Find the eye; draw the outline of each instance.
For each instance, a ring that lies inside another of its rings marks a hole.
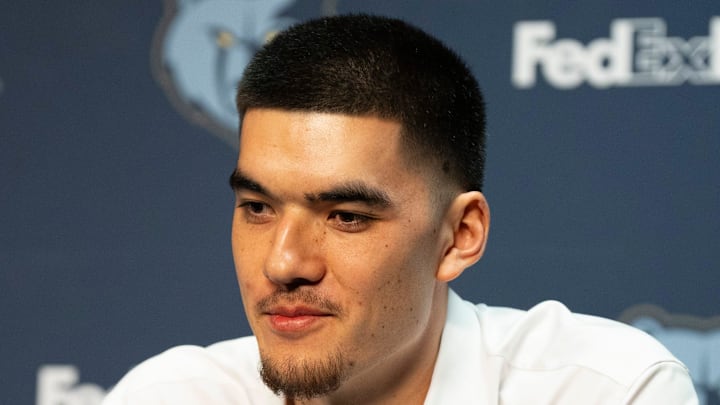
[[[330,214],[329,220],[334,227],[342,231],[353,233],[362,231],[368,228],[373,220],[373,218],[368,216],[351,212],[337,211]]]
[[[264,223],[270,220],[270,219],[274,213],[271,207],[265,203],[257,201],[243,201],[238,206],[243,212],[246,222],[256,224]]]

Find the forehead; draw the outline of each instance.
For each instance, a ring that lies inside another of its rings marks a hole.
[[[303,177],[359,177],[378,180],[390,173],[396,176],[407,176],[413,172],[403,159],[401,125],[395,121],[366,116],[352,116],[341,114],[302,112],[268,109],[251,109],[246,112],[242,123],[238,166],[245,172],[268,169],[276,173],[293,174]]]

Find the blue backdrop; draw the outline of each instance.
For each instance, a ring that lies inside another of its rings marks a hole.
[[[233,199],[226,180],[235,163],[236,121],[232,109],[232,88],[252,52],[276,31],[296,21],[328,14],[364,11],[402,17],[446,41],[470,63],[487,98],[489,123],[488,167],[485,192],[494,214],[487,256],[452,285],[468,300],[525,308],[548,297],[561,300],[573,310],[621,319],[655,334],[690,366],[704,404],[720,404],[720,69],[720,1],[704,1],[466,1],[190,0],[102,2],[84,0],[71,2],[3,1],[0,7],[0,377],[1,404],[92,404],[135,363],[172,346],[187,343],[203,345],[249,333],[234,276],[228,236]]]

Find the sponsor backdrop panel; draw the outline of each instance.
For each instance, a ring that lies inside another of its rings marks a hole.
[[[543,299],[558,298],[574,310],[620,319],[655,335],[691,367],[703,404],[720,405],[720,252],[720,3],[714,1],[554,2],[420,1],[167,0],[157,1],[44,3],[6,2],[0,15],[0,378],[0,404],[97,404],[110,386],[134,364],[173,345],[208,343],[249,333],[235,282],[228,236],[233,199],[226,181],[234,164],[237,142],[232,101],[233,86],[252,53],[275,32],[310,17],[349,12],[370,12],[402,17],[445,40],[469,62],[486,95],[490,122],[486,192],[494,216],[487,256],[452,285],[468,300],[526,308]]]

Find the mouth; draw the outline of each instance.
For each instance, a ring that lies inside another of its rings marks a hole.
[[[320,327],[323,322],[333,316],[333,314],[320,309],[304,306],[278,306],[269,309],[262,314],[267,317],[270,326],[273,331],[282,335],[293,335],[304,334]]]

